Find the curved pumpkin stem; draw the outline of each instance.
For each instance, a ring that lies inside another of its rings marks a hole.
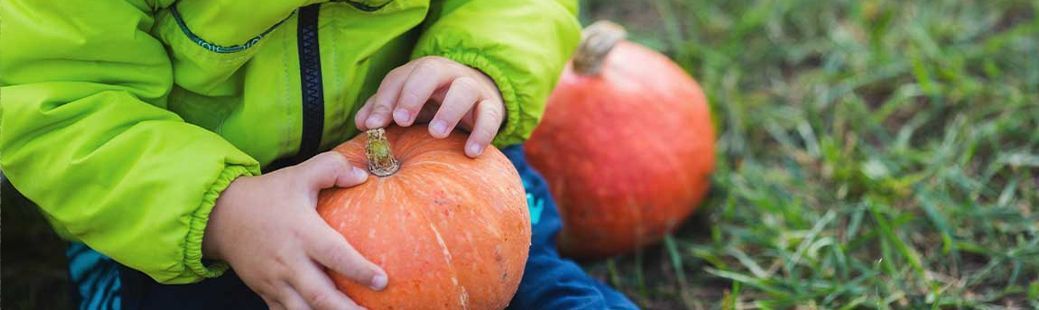
[[[368,161],[368,168],[371,173],[377,176],[384,177],[392,175],[399,170],[400,165],[398,160],[394,158],[388,141],[385,135],[385,130],[381,128],[367,130],[367,142],[365,151]]]
[[[601,71],[603,63],[607,55],[620,41],[624,40],[626,33],[625,29],[621,26],[615,23],[608,21],[599,21],[594,23],[585,29],[582,34],[582,39],[578,48],[573,57],[573,69],[577,74],[585,76],[597,75]]]

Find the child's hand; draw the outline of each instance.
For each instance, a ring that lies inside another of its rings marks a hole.
[[[238,178],[221,194],[213,210],[204,236],[203,249],[206,257],[227,261],[246,285],[261,296],[270,308],[307,309],[341,309],[361,308],[339,291],[324,271],[323,267],[341,274],[361,284],[376,290],[382,290],[388,282],[385,272],[362,256],[338,233],[326,224],[315,210],[319,191],[333,186],[349,187],[364,183],[368,176],[367,172],[353,166],[340,154],[328,151],[300,164],[259,176]]]
[[[360,130],[385,127],[393,120],[400,126],[407,127],[415,123],[429,121],[429,131],[433,137],[444,138],[459,124],[471,132],[465,148],[466,156],[473,157],[480,155],[484,149],[495,137],[504,119],[504,108],[503,101],[495,83],[480,71],[442,57],[423,57],[410,62],[389,72],[382,82],[376,94],[372,96],[356,114],[355,123]],[[434,103],[427,106],[427,100]]]

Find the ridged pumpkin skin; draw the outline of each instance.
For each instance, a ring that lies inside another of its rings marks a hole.
[[[693,212],[709,188],[709,176],[714,166],[714,135],[707,101],[700,87],[689,75],[663,55],[634,43],[621,41],[605,58],[601,71],[595,75],[578,75],[569,64],[548,103],[544,119],[524,147],[531,164],[542,172],[550,185],[564,220],[563,230],[558,238],[560,249],[565,255],[581,258],[600,258],[628,252],[639,246],[657,242]]]
[[[366,183],[352,188],[324,190],[320,195],[317,209],[320,215],[364,256],[382,267],[388,273],[389,283],[385,290],[376,292],[333,273],[333,278],[338,288],[359,304],[370,309],[500,309],[507,306],[519,285],[531,240],[531,224],[523,187],[518,173],[501,152],[490,146],[478,159],[470,159],[462,153],[466,136],[457,132],[445,139],[433,139],[423,125],[407,128],[388,128],[385,134],[400,165],[399,171],[388,177],[371,176]],[[365,151],[366,137],[361,135],[335,148],[358,167],[368,167]]]

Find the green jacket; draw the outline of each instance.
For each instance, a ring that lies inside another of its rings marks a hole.
[[[337,1],[295,0],[78,0],[72,1],[0,0],[0,165],[12,184],[37,205],[62,235],[80,241],[123,264],[142,271],[161,283],[188,283],[222,274],[226,264],[202,262],[201,242],[210,211],[221,192],[239,175],[256,175],[280,158],[301,159],[332,147],[356,134],[352,115],[375,90],[385,73],[410,59],[430,55],[446,57],[481,70],[496,82],[506,103],[507,120],[494,144],[501,146],[524,141],[539,120],[546,99],[579,38],[575,0],[449,0],[439,1],[395,0]]]

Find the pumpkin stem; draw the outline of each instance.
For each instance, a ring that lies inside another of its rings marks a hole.
[[[371,173],[377,176],[384,177],[389,176],[397,172],[400,166],[399,161],[394,158],[388,141],[385,135],[385,130],[381,128],[367,130],[367,135],[366,154],[368,161],[368,168]]]
[[[577,74],[585,76],[597,75],[601,71],[603,63],[608,53],[621,41],[625,38],[626,32],[623,27],[615,23],[608,21],[599,21],[594,23],[585,29],[582,34],[582,38],[578,48],[573,57],[573,69]]]

